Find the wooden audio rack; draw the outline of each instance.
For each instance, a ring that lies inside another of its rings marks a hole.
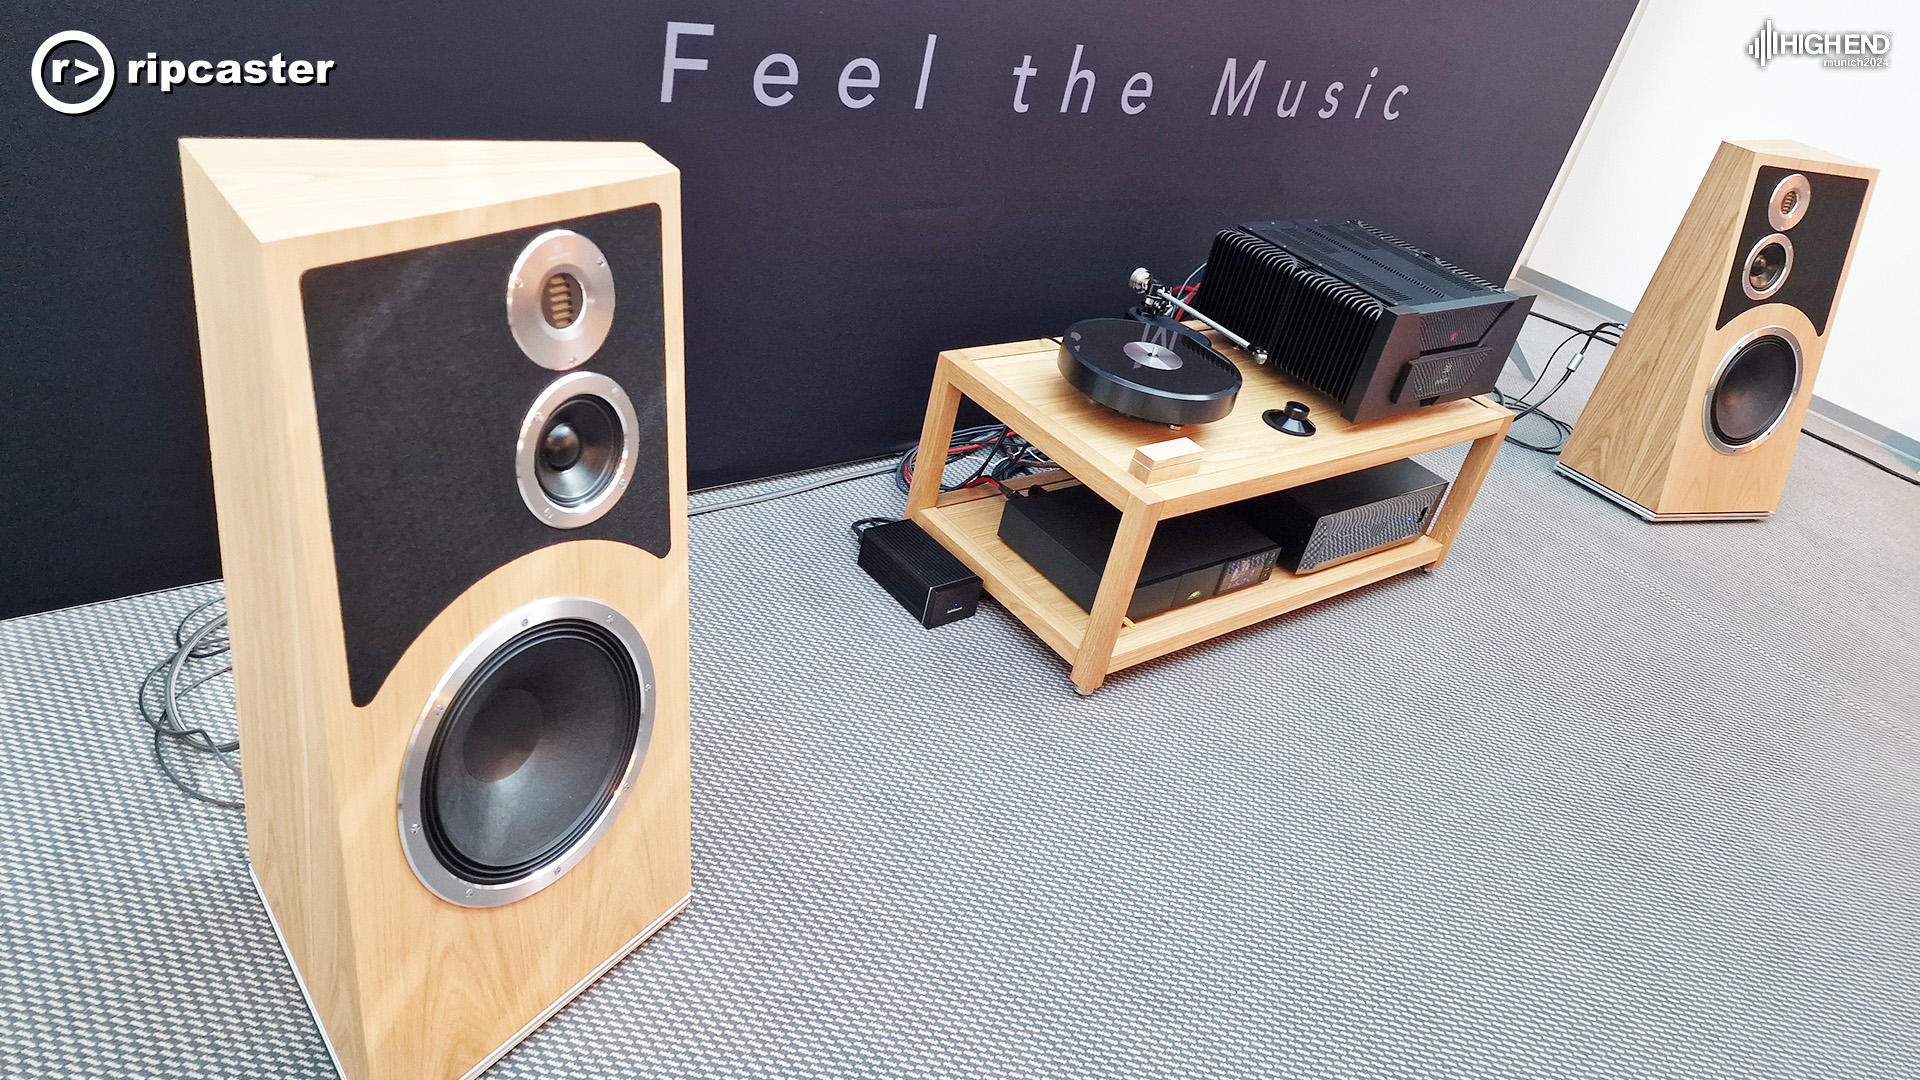
[[[980,577],[989,593],[1072,665],[1071,680],[1083,695],[1098,689],[1110,673],[1412,569],[1443,564],[1514,417],[1510,411],[1485,397],[1468,398],[1357,426],[1341,419],[1338,405],[1218,340],[1214,347],[1242,368],[1245,382],[1232,413],[1217,421],[1178,430],[1117,414],[1083,396],[1058,374],[1058,341],[1041,339],[941,352],[922,431],[918,461],[905,512]],[[1123,619],[1158,521],[1468,442],[1473,444],[1427,534],[1406,543],[1307,575],[1276,569],[1270,580],[1134,623]],[[985,487],[940,493],[943,462],[963,395],[974,401],[1123,513],[1091,613],[1082,608],[997,538],[1003,496]],[[1204,448],[1196,471],[1148,483],[1129,469],[1138,448],[1166,442],[1178,433]],[[1262,414],[1293,399],[1310,403],[1318,432],[1309,438],[1286,435],[1265,424]]]

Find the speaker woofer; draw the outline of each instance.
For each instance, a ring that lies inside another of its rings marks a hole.
[[[603,603],[582,598],[552,598],[533,603],[502,619],[471,644],[442,679],[414,731],[403,766],[398,824],[406,856],[420,882],[441,898],[470,908],[511,903],[546,887],[583,859],[621,811],[648,750],[653,720],[653,673],[649,654],[633,623]]]
[[[1758,446],[1780,426],[1797,397],[1803,373],[1802,349],[1796,336],[1781,326],[1768,326],[1754,331],[1737,341],[1718,366],[1706,393],[1704,412],[1705,432],[1710,445],[1723,454],[1739,454]]]
[[[574,372],[555,380],[536,399],[520,426],[515,459],[516,481],[526,507],[545,523],[556,528],[577,528],[597,520],[615,505],[629,482],[636,463],[638,432],[636,416],[629,397],[616,382],[598,373]]]
[[[615,308],[613,279],[604,254],[590,239],[569,230],[553,229],[538,236],[521,252],[509,276],[506,300],[509,325],[515,341],[531,360],[551,370],[568,370],[592,358],[607,338]]]

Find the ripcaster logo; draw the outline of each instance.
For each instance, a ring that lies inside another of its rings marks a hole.
[[[65,115],[82,115],[101,107],[116,86],[115,58],[101,39],[85,31],[71,30],[54,34],[41,43],[33,56],[30,77],[35,93],[46,106]],[[326,86],[337,62],[330,60],[287,60],[278,52],[265,59],[180,60],[160,58],[156,52],[147,52],[144,57],[126,61],[125,86],[156,86],[161,93],[170,94],[181,86],[285,85]],[[51,87],[84,86],[99,80],[89,97],[71,102],[56,95]],[[78,45],[92,51],[98,64],[69,48],[57,57],[51,55],[63,45]]]

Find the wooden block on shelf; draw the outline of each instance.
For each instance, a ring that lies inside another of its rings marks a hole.
[[[1157,443],[1136,447],[1129,465],[1129,471],[1136,477],[1149,483],[1189,476],[1196,474],[1205,451],[1201,445],[1188,438],[1182,437]]]

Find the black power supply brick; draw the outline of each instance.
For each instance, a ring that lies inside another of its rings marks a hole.
[[[983,583],[941,545],[912,521],[890,521],[878,524],[856,523],[854,528],[859,537],[858,565],[879,583],[928,629],[966,618],[976,611]]]

